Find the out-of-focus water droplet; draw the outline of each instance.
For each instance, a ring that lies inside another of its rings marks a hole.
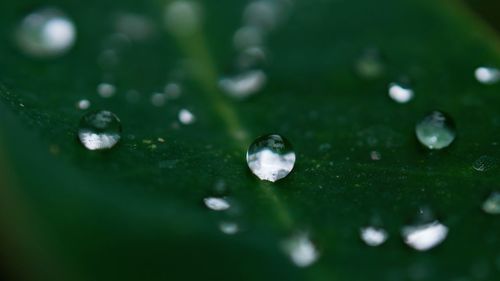
[[[116,18],[114,25],[117,32],[124,35],[128,38],[136,41],[140,41],[145,40],[151,37],[155,31],[155,27],[151,19],[143,15],[131,13],[120,13]]]
[[[154,93],[151,97],[151,102],[153,106],[160,107],[164,105],[165,105],[167,99],[166,94],[162,93]]]
[[[475,161],[474,162],[472,166],[474,170],[481,172],[485,172],[492,169],[496,167],[498,162],[497,159],[494,158],[486,155],[484,155],[480,157]]]
[[[196,118],[189,110],[185,109],[181,109],[178,114],[178,118],[181,123],[185,125],[189,125],[194,123],[196,120]]]
[[[267,63],[267,57],[266,52],[263,48],[258,46],[253,46],[255,47],[250,47],[245,49],[240,52],[236,60],[236,64],[238,68],[242,70],[254,68],[262,66]]]
[[[266,74],[260,70],[250,70],[230,77],[224,77],[219,80],[219,86],[224,92],[230,96],[241,99],[249,96],[256,93],[261,90],[264,86],[266,82],[267,78]]]
[[[254,26],[265,31],[269,31],[275,28],[278,22],[278,12],[279,12],[277,4],[273,1],[258,0],[249,3],[246,7],[244,11],[243,17],[246,24]]]
[[[168,4],[165,11],[165,22],[167,27],[170,32],[178,36],[190,36],[197,31],[201,22],[201,9],[199,5],[195,2],[187,0],[177,0]]]
[[[414,92],[410,84],[406,82],[392,82],[394,83],[390,83],[389,87],[389,91],[388,91],[390,98],[399,103],[407,103],[412,100],[414,96]]]
[[[483,211],[489,214],[496,215],[500,215],[500,192],[494,192],[483,202],[482,207]]]
[[[100,83],[97,87],[97,91],[100,96],[104,98],[109,98],[113,96],[116,92],[116,88],[113,84],[107,83]]]
[[[223,211],[228,209],[232,206],[231,205],[228,200],[224,199],[226,198],[212,197],[208,197],[203,199],[205,206],[212,210],[217,211]]]
[[[371,160],[377,161],[382,159],[381,153],[377,151],[372,151],[371,150],[370,155]]]
[[[89,108],[91,105],[90,101],[86,99],[83,99],[79,100],[76,104],[77,108],[81,110],[85,110]]]
[[[319,258],[319,253],[312,241],[307,233],[299,233],[287,239],[283,244],[283,247],[285,251],[289,256],[291,260],[296,266],[301,267],[307,267],[311,265],[316,262]]]
[[[169,99],[175,99],[179,98],[182,92],[180,85],[176,83],[172,82],[166,85],[164,91],[166,95]]]
[[[116,115],[109,111],[102,110],[104,111],[91,112],[83,116],[79,124],[78,135],[80,141],[88,150],[103,150],[112,148],[117,144],[121,137],[122,126],[120,121]]]
[[[437,220],[427,223],[422,223],[403,227],[401,233],[403,237],[405,244],[416,250],[421,251],[426,251],[435,247],[443,242],[447,236],[449,231],[448,227],[443,224]]]
[[[253,26],[243,26],[234,33],[233,40],[233,44],[236,49],[240,50],[251,47],[259,46],[263,44],[263,35],[260,29]]]
[[[500,81],[500,71],[498,68],[482,66],[483,67],[478,67],[475,71],[475,76],[478,82],[489,85],[494,84]]]
[[[373,79],[381,77],[385,72],[385,62],[379,50],[374,48],[369,48],[364,50],[360,57],[357,60],[355,64],[355,69],[359,76],[366,79]]]
[[[19,46],[25,53],[31,56],[42,58],[59,56],[64,54],[73,46],[76,39],[76,29],[72,21],[61,11],[55,8],[45,8],[36,11],[26,16],[18,27],[16,33],[16,39]]]
[[[231,222],[220,222],[219,224],[219,228],[222,233],[229,235],[233,235],[238,233],[240,229],[237,223]]]
[[[456,136],[456,130],[454,122],[450,116],[445,113],[438,111],[433,111],[422,119],[420,122],[418,122],[415,129],[416,135],[421,144],[430,149],[434,149],[439,150],[448,147],[455,140]]]
[[[274,134],[258,137],[250,146],[247,152],[247,163],[251,171],[259,178],[263,180],[274,182],[287,176],[292,170],[294,166],[296,158],[295,152],[294,152],[290,143],[282,136]]]
[[[376,227],[370,226],[366,227],[364,227],[360,229],[360,236],[363,241],[369,246],[375,247],[376,246],[382,245],[388,238],[388,233],[384,229]]]

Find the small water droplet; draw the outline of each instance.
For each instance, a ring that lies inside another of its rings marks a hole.
[[[414,96],[414,92],[409,83],[405,82],[394,82],[389,85],[389,96],[395,101],[399,103],[407,103],[412,100]]]
[[[220,224],[219,222],[219,227],[220,231],[224,233],[224,234],[231,235],[237,234],[239,231],[240,230],[238,224],[233,222],[221,222]]]
[[[310,239],[308,233],[298,233],[287,240],[283,243],[283,247],[285,251],[289,256],[292,262],[299,267],[307,267],[311,265],[317,261],[319,257],[319,253],[312,241]]]
[[[217,197],[208,197],[203,199],[204,203],[209,209],[216,211],[223,211],[228,209],[231,207],[230,203],[226,199]]]
[[[295,152],[294,152],[290,143],[282,136],[274,134],[258,137],[249,147],[246,158],[249,167],[252,172],[253,173],[262,180],[274,182],[287,176],[292,170],[294,166],[296,158]]]
[[[171,82],[166,85],[164,91],[166,95],[169,99],[175,99],[179,98],[182,92],[179,84]]]
[[[224,77],[219,80],[219,87],[227,94],[232,97],[238,98],[242,99],[256,93],[261,90],[264,86],[267,80],[267,76],[263,71],[259,70],[250,70],[241,73],[234,76],[228,77]]]
[[[448,147],[455,140],[456,136],[456,130],[455,125],[451,117],[445,113],[438,111],[433,111],[425,117],[419,122],[417,124],[415,129],[416,135],[421,144],[430,149],[435,149],[439,150]]]
[[[189,110],[185,109],[181,109],[178,114],[178,118],[181,123],[185,125],[193,124],[196,120],[196,118]]]
[[[136,41],[140,41],[145,40],[151,37],[155,31],[155,27],[151,19],[139,14],[127,13],[119,13],[114,23],[115,29],[118,33],[122,34],[128,38]]]
[[[165,22],[168,30],[172,33],[178,36],[189,36],[193,34],[198,29],[201,22],[201,7],[195,2],[187,0],[177,0],[170,3],[166,6],[165,14]]]
[[[276,3],[269,1],[260,0],[258,1],[254,1],[249,3],[245,8],[243,16],[245,22],[249,25],[254,26],[265,31],[269,31],[275,28],[278,22],[278,13],[279,11]]]
[[[54,57],[62,55],[68,51],[74,44],[76,37],[76,30],[72,21],[61,11],[55,8],[45,8],[36,11],[26,16],[18,27],[16,33],[16,39],[19,46],[25,53],[34,57],[44,58],[49,57]]]
[[[166,94],[162,93],[154,93],[151,97],[151,102],[153,106],[160,107],[164,105],[165,105],[167,98]]]
[[[100,96],[104,98],[108,98],[112,97],[115,93],[116,92],[116,88],[113,84],[107,83],[100,83],[97,87],[97,91]]]
[[[363,241],[369,246],[375,247],[376,246],[382,245],[388,238],[388,233],[384,229],[371,226],[369,226],[360,229],[360,236]]]
[[[475,71],[475,76],[478,82],[488,85],[494,84],[500,81],[500,70],[496,68],[492,67],[491,67],[481,66],[483,67],[478,67]]]
[[[92,112],[83,116],[79,124],[78,135],[80,141],[88,150],[103,150],[112,148],[117,144],[121,137],[121,132],[122,130],[121,123],[117,116],[111,112],[103,110],[103,111]]]
[[[500,215],[500,192],[494,192],[483,202],[482,207],[483,211],[489,214],[496,215]]]
[[[427,223],[421,223],[413,225],[410,225],[403,227],[401,233],[404,239],[405,244],[416,250],[421,251],[426,251],[435,247],[443,242],[447,236],[449,231],[448,227],[443,224],[437,220]]]
[[[381,160],[382,156],[381,156],[380,152],[376,151],[371,151],[370,154],[370,158],[375,161]]]
[[[375,48],[369,48],[364,50],[360,57],[357,60],[355,64],[355,69],[359,76],[366,79],[373,79],[381,77],[385,71],[385,65],[384,60],[379,50]]]
[[[247,48],[259,46],[263,44],[263,35],[261,30],[254,26],[243,26],[236,31],[233,37],[233,42],[235,49],[242,50]]]
[[[78,109],[83,110],[84,110],[88,109],[91,105],[90,101],[86,99],[82,99],[78,101],[76,105]]]
[[[494,158],[486,155],[484,155],[480,157],[475,161],[474,162],[472,166],[474,170],[481,172],[485,172],[490,170],[496,167],[498,162],[497,159]]]

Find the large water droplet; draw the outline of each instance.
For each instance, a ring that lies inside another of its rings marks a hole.
[[[429,223],[424,223],[413,225],[406,226],[402,229],[401,233],[403,237],[406,244],[412,248],[419,251],[426,251],[435,247],[443,242],[447,236],[448,232],[448,227],[436,220]]]
[[[480,157],[475,161],[474,162],[472,166],[474,170],[481,172],[485,172],[492,169],[496,167],[498,162],[497,159],[494,158],[486,155],[484,155]]]
[[[282,136],[275,134],[270,134],[257,138],[250,146],[247,152],[247,162],[250,169],[256,176],[263,180],[274,182],[287,176],[292,170],[294,166],[296,158],[295,152],[294,152],[290,143]]]
[[[267,79],[266,75],[263,71],[259,70],[251,70],[229,77],[224,77],[219,80],[219,86],[224,92],[230,96],[237,98],[245,98],[260,91],[264,86]]]
[[[78,136],[81,143],[89,150],[103,150],[112,148],[117,144],[121,137],[122,126],[120,121],[116,115],[109,111],[102,111],[92,112],[85,115],[82,118],[79,125]]]
[[[425,146],[430,149],[442,149],[449,146],[456,138],[456,129],[453,121],[450,116],[442,112],[438,111],[433,111],[425,117],[419,122],[417,124],[415,129],[416,135],[421,144]]]
[[[294,264],[300,267],[307,267],[311,265],[316,262],[319,257],[319,253],[312,241],[310,239],[308,234],[304,233],[300,233],[293,236],[287,240],[283,243],[283,247],[286,253],[287,253]]]
[[[231,207],[230,203],[226,199],[217,197],[208,197],[203,199],[205,205],[210,209],[216,211],[223,211],[228,209]]]
[[[360,236],[363,241],[369,246],[375,247],[380,245],[384,243],[388,238],[388,233],[384,229],[376,227],[370,226],[369,227],[365,227],[360,229]]]
[[[379,50],[374,48],[369,48],[364,50],[360,57],[357,60],[355,64],[355,69],[359,76],[366,79],[373,79],[381,77],[385,71],[385,63],[383,58]]]
[[[494,192],[483,202],[482,207],[483,211],[489,214],[496,215],[500,215],[500,192]]]
[[[500,81],[500,70],[496,68],[483,66],[482,67],[478,67],[475,71],[475,76],[476,78],[480,83],[489,85],[494,84]]]
[[[389,85],[389,96],[395,101],[399,103],[407,103],[412,100],[414,96],[414,92],[411,86],[408,82],[394,82]]]
[[[46,8],[36,11],[25,17],[17,29],[16,36],[17,43],[24,52],[29,55],[42,58],[59,56],[67,52],[74,44],[76,37],[76,30],[72,21],[61,11],[55,8]]]

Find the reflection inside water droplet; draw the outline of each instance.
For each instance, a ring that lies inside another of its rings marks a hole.
[[[231,77],[224,77],[219,80],[219,86],[224,92],[230,96],[237,98],[245,98],[260,91],[264,86],[267,79],[266,75],[263,71],[259,70],[250,70]]]
[[[290,143],[283,137],[275,134],[267,135],[257,138],[250,146],[247,152],[247,163],[251,171],[262,180],[274,182],[287,176],[292,170],[294,166],[296,158],[295,152],[293,150]]]
[[[81,143],[89,150],[100,150],[109,149],[115,146],[121,138],[121,123],[116,115],[109,111],[98,111],[89,113],[83,116],[79,125],[78,136]]]
[[[494,84],[500,81],[500,70],[496,68],[483,66],[484,67],[478,67],[475,71],[475,76],[478,82],[489,85]]]
[[[59,56],[67,52],[74,44],[76,37],[76,30],[72,21],[61,11],[55,8],[44,8],[30,14],[23,19],[16,32],[16,39],[19,46],[25,53],[32,56],[41,58]]]
[[[225,199],[224,198],[212,197],[208,197],[203,199],[205,206],[212,210],[217,211],[223,211],[229,209],[231,206],[229,202]]]
[[[365,227],[360,229],[360,236],[363,241],[369,246],[373,247],[378,246],[384,243],[388,238],[388,234],[384,229],[371,226],[367,227]]]
[[[456,136],[456,131],[454,123],[450,116],[442,112],[438,111],[433,111],[425,117],[419,122],[417,124],[415,129],[416,135],[421,144],[425,146],[430,149],[442,149],[449,146],[455,140]]]
[[[283,243],[283,247],[285,251],[289,256],[292,262],[299,267],[307,267],[311,265],[317,261],[319,257],[319,253],[315,246],[310,239],[308,234],[304,233],[300,233],[294,236],[293,236],[287,240]]]
[[[500,192],[494,192],[483,202],[482,207],[483,211],[489,214],[496,215],[500,215]]]
[[[436,220],[432,222],[423,224],[411,225],[403,227],[401,233],[403,237],[406,244],[412,248],[419,251],[426,251],[435,247],[440,244],[444,241],[448,234],[448,227]]]

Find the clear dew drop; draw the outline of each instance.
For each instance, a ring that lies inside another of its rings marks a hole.
[[[109,98],[115,95],[116,91],[116,87],[112,84],[108,83],[100,83],[97,87],[97,91],[99,95],[103,98]]]
[[[212,197],[206,197],[208,198],[204,198],[203,201],[206,207],[212,210],[217,211],[223,211],[228,209],[232,206],[231,205],[228,200],[224,199],[226,198]]]
[[[263,71],[259,70],[249,70],[233,76],[228,77],[224,77],[219,80],[219,87],[228,95],[232,97],[242,99],[252,95],[256,93],[262,89],[265,85],[267,80],[267,76]]]
[[[445,148],[452,144],[456,137],[456,130],[455,125],[453,121],[450,116],[445,113],[438,111],[433,111],[417,123],[415,130],[417,138],[421,144],[430,149],[437,150]]]
[[[388,235],[387,231],[381,228],[374,227],[372,226],[367,226],[369,227],[364,227],[360,229],[360,236],[363,241],[369,246],[375,247],[381,245],[388,239]]]
[[[492,67],[481,66],[483,67],[478,67],[475,71],[475,77],[477,81],[483,84],[489,85],[494,84],[500,81],[500,70],[496,68]]]
[[[319,258],[319,253],[316,247],[310,239],[309,235],[306,233],[299,233],[286,240],[283,244],[283,248],[285,252],[290,258],[295,265],[299,267],[307,267],[315,263]]]
[[[500,192],[494,192],[483,202],[482,207],[483,211],[488,214],[496,215],[500,215]]]
[[[496,168],[498,160],[494,158],[486,155],[484,155],[480,157],[475,161],[474,161],[472,166],[474,170],[478,171],[479,172],[486,172],[492,169]]]
[[[121,137],[122,128],[121,123],[117,116],[111,112],[103,110],[103,111],[92,112],[83,116],[79,124],[78,135],[80,142],[89,150],[103,150],[110,149],[118,143]]]
[[[365,79],[375,79],[381,77],[385,72],[385,63],[383,58],[379,50],[375,48],[369,48],[365,49],[358,59],[356,61],[354,66],[355,70],[359,76]]]
[[[431,222],[412,225],[409,225],[402,228],[401,233],[405,243],[410,247],[418,251],[426,251],[431,249],[439,245],[445,240],[447,236],[449,231],[448,227],[443,224],[437,220]]]
[[[394,83],[390,83],[389,87],[388,92],[390,98],[398,103],[407,103],[413,99],[414,97],[414,91],[411,87],[409,83],[401,82],[392,82]]]
[[[254,175],[255,174],[259,179],[274,182],[287,176],[292,170],[294,166],[296,158],[295,152],[294,152],[290,143],[282,136],[274,134],[258,137],[249,147],[246,157],[248,166]]]
[[[83,99],[79,100],[76,104],[76,107],[81,110],[88,110],[86,109],[90,108],[91,104],[89,100],[85,99]]]
[[[224,221],[219,223],[219,228],[222,233],[229,235],[233,235],[237,234],[240,230],[240,229],[237,223]]]
[[[188,110],[186,109],[181,109],[178,114],[178,118],[180,122],[184,125],[188,125],[193,124],[196,120],[196,119],[195,115]]]
[[[74,24],[61,10],[54,8],[45,8],[36,11],[26,16],[21,22],[16,31],[16,40],[19,47],[27,54],[31,56],[40,58],[55,57],[65,54],[74,44],[76,37],[76,29]]]

